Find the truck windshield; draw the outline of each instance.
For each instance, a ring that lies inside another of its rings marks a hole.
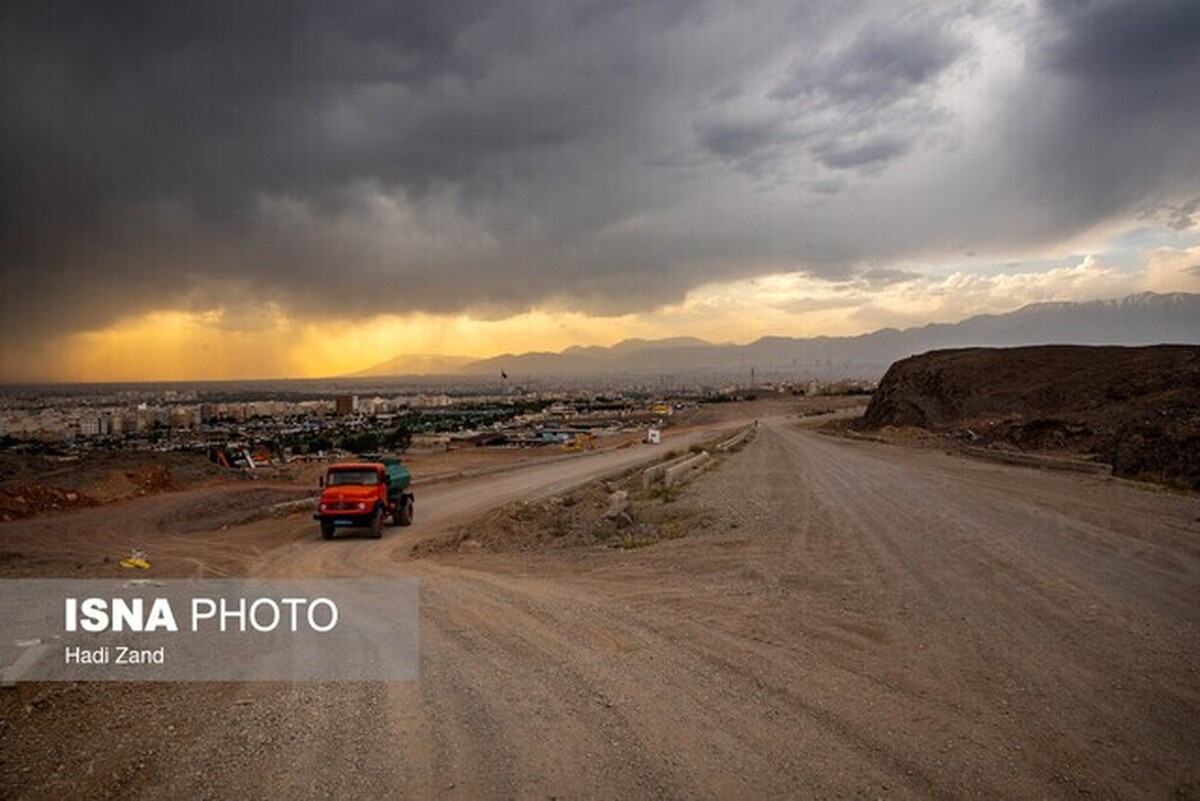
[[[328,475],[327,486],[334,486],[351,484],[372,486],[379,483],[379,479],[378,475],[375,471],[365,470],[344,470],[340,471],[331,471]]]

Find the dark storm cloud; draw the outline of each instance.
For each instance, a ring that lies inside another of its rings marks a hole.
[[[1183,231],[1195,226],[1194,218],[1200,210],[1200,195],[1180,205],[1170,208],[1170,215],[1166,225],[1174,230]]]
[[[765,120],[722,120],[707,121],[697,126],[697,133],[700,143],[704,148],[717,155],[734,159],[745,158],[768,147],[778,144],[782,140],[780,120],[775,119]]]
[[[866,168],[881,165],[902,155],[909,150],[910,144],[902,139],[886,136],[861,144],[855,144],[836,139],[823,142],[813,147],[813,155],[822,165],[835,169]]]
[[[8,302],[21,304],[6,317],[26,324],[91,325],[189,291],[196,278],[235,276],[260,266],[270,274],[273,266],[247,264],[255,233],[247,229],[249,211],[259,193],[299,194],[327,204],[347,177],[373,175],[372,154],[355,149],[323,116],[341,93],[378,85],[418,88],[446,73],[472,73],[472,63],[452,48],[452,36],[475,16],[475,10],[456,3],[406,4],[403,14],[395,4],[263,3],[46,3],[5,5],[0,62],[3,73],[0,233]]]
[[[802,3],[762,3],[736,8],[720,3],[405,2],[71,3],[5,3],[0,23],[0,319],[6,333],[81,330],[150,308],[205,308],[268,301],[310,318],[424,310],[502,315],[545,302],[605,313],[651,308],[708,281],[790,268],[843,278],[866,264],[946,247],[1050,241],[1117,214],[1192,199],[1197,176],[1197,4],[1062,2],[1030,14],[998,4]],[[988,100],[986,121],[964,117],[947,92],[990,58],[973,31],[989,25],[1005,31],[1025,47],[1022,78]]]
[[[785,78],[769,93],[773,99],[793,100],[806,95],[817,96],[835,104],[863,107],[885,106],[909,97],[914,90],[937,78],[939,74],[957,61],[965,48],[965,43],[945,30],[945,20],[934,18],[913,20],[894,19],[885,24],[872,23],[843,48],[822,59],[800,58],[793,64]]]
[[[1187,0],[1155,0],[1151,2],[1114,2],[1110,0],[1059,0],[1046,4],[1048,28],[1042,58],[1053,70],[1089,82],[1098,82],[1115,89],[1124,88],[1137,94],[1182,91],[1195,92],[1195,82],[1200,76],[1200,4]]]
[[[1193,195],[1200,180],[1200,149],[1194,145],[1200,110],[1200,6],[1189,0],[1132,1],[1074,0],[1045,3],[1044,14],[1032,22],[1025,33],[1031,80],[1016,100],[1014,112],[996,129],[1011,146],[1003,162],[1010,180],[997,191],[1017,191],[1038,202],[1043,237],[1058,231],[1077,230],[1116,215],[1138,213],[1168,198],[1178,202]]]
[[[700,144],[714,154],[756,174],[799,153],[830,170],[874,171],[910,151],[928,130],[945,119],[932,100],[932,90],[942,74],[960,60],[969,45],[962,37],[951,32],[947,18],[932,14],[884,14],[879,20],[870,20],[847,42],[801,40],[786,72],[765,95],[770,103],[769,116],[718,118],[698,128]]]
[[[339,95],[377,85],[417,88],[448,72],[470,72],[470,59],[453,50],[452,36],[474,16],[453,3],[405,4],[403,13],[393,4],[266,3],[46,3],[6,6],[4,30],[5,122],[4,172],[25,192],[52,196],[78,214],[99,213],[112,200],[186,196],[208,214],[228,213],[226,201],[246,196],[246,189],[310,188],[358,171],[369,174],[370,162],[339,139],[323,115]]]
[[[232,298],[230,289],[318,314],[453,309],[490,303],[511,308],[577,288],[602,298],[614,294],[605,275],[572,275],[571,255],[554,252],[558,243],[611,221],[627,200],[609,176],[588,177],[608,157],[607,132],[634,124],[620,115],[638,115],[639,34],[650,36],[679,17],[671,3],[630,11],[617,4],[533,5],[426,3],[31,4],[6,7],[3,34],[3,257],[9,326],[97,326],[117,315],[164,303],[202,306]],[[356,289],[331,298],[327,285],[334,278],[353,280]],[[476,241],[460,251],[455,241],[436,241],[439,232]],[[591,25],[596,35],[581,53],[572,49]],[[54,316],[38,310],[53,300]],[[392,209],[380,195],[399,199]]]

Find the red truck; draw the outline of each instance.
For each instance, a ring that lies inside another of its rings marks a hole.
[[[381,538],[386,517],[390,517],[394,525],[409,526],[413,522],[414,495],[407,490],[412,476],[398,459],[387,459],[376,462],[343,463],[331,465],[320,482],[322,491],[314,517],[320,524],[323,539],[332,539],[339,528],[367,528],[372,538]]]

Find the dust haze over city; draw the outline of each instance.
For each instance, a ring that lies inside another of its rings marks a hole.
[[[418,677],[325,683],[280,674],[275,682],[158,681],[145,672],[116,683],[46,672],[64,641],[52,631],[0,630],[0,795],[19,797],[613,796],[1074,795],[1199,797],[1200,515],[1200,147],[1200,6],[1192,2],[629,2],[83,3],[0,4],[0,589],[47,577],[142,588],[184,579],[309,580],[372,578],[420,587]],[[385,621],[356,622],[348,610],[344,628],[369,646]]]

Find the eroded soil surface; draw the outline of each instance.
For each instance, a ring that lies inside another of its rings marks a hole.
[[[121,570],[102,558],[143,545],[155,575],[407,576],[421,585],[421,676],[417,682],[393,684],[25,684],[0,692],[0,795],[7,797],[528,797],[1101,796],[1200,796],[1200,504],[1194,494],[1158,491],[1116,479],[1044,472],[962,459],[938,452],[829,438],[801,428],[794,414],[764,421],[756,437],[663,505],[688,527],[680,536],[635,549],[582,541],[575,547],[422,551],[414,545],[477,525],[483,538],[489,515],[509,504],[588,492],[601,479],[656,457],[647,445],[427,485],[418,494],[416,524],[375,541],[351,536],[324,542],[305,513],[256,515],[264,502],[299,492],[286,486],[199,487],[0,526],[7,575],[104,575]],[[668,447],[684,450],[710,431],[681,436]]]

